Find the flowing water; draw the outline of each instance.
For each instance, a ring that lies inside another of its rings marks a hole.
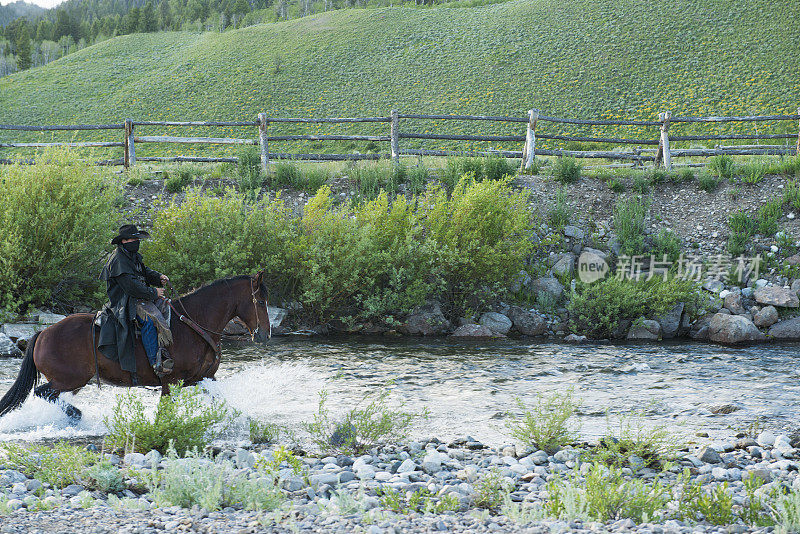
[[[736,348],[694,343],[631,345],[596,344],[575,346],[515,340],[481,342],[347,338],[343,339],[274,339],[266,346],[233,343],[223,344],[223,361],[215,382],[202,382],[210,394],[221,397],[246,416],[293,426],[313,418],[322,390],[328,393],[328,406],[334,414],[343,412],[371,392],[390,388],[389,404],[404,403],[404,411],[430,410],[430,418],[415,427],[411,436],[449,438],[468,435],[494,446],[510,440],[502,419],[517,397],[531,404],[539,393],[567,392],[571,387],[582,403],[578,413],[582,434],[587,440],[602,435],[620,414],[641,413],[643,425],[667,425],[673,432],[691,435],[699,431],[726,437],[759,418],[771,429],[793,429],[800,426],[800,349],[797,344],[769,345]],[[21,409],[0,418],[0,440],[36,440],[53,437],[91,437],[105,434],[104,421],[122,388],[89,386],[69,399],[85,414],[79,425],[71,426],[58,407],[31,396]],[[19,371],[20,359],[0,360],[0,396],[8,390]],[[155,390],[135,389],[152,411],[159,395]],[[727,403],[737,410],[727,415],[714,415],[711,410]],[[230,439],[243,439],[247,434],[242,430]]]

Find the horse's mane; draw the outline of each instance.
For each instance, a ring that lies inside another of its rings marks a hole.
[[[252,278],[248,275],[241,275],[227,278],[219,279],[204,285],[188,293],[179,296],[176,300],[183,300],[183,299],[195,296],[209,289],[215,289],[223,285],[227,285],[233,282],[249,279]]]

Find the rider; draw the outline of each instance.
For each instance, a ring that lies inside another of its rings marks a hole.
[[[112,353],[116,347],[117,356],[121,360],[124,354],[133,355],[134,330],[131,325],[135,319],[140,327],[142,340],[148,360],[160,378],[172,371],[173,361],[161,352],[159,348],[157,330],[152,318],[137,312],[140,301],[153,302],[164,298],[164,286],[170,281],[167,276],[145,266],[138,251],[141,239],[150,238],[149,233],[138,229],[135,225],[127,224],[120,227],[119,234],[111,242],[118,246],[111,255],[101,273],[100,278],[107,282],[107,292],[112,313],[117,318],[115,347],[111,347]]]

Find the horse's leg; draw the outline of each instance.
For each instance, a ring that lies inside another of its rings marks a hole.
[[[81,420],[82,414],[79,409],[59,398],[61,392],[54,390],[49,382],[36,388],[34,391],[35,396],[57,405],[70,418],[71,422],[76,423]]]
[[[170,386],[169,382],[165,381],[162,383],[161,392],[161,397],[165,397],[170,395]]]

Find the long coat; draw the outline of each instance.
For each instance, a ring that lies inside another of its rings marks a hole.
[[[98,342],[98,348],[109,359],[118,360],[123,370],[133,373],[136,371],[134,347],[137,300],[156,301],[158,294],[152,286],[162,287],[161,273],[148,268],[143,264],[141,255],[137,252],[129,252],[120,245],[111,255],[101,273],[100,278],[106,282],[109,301],[104,310]]]

